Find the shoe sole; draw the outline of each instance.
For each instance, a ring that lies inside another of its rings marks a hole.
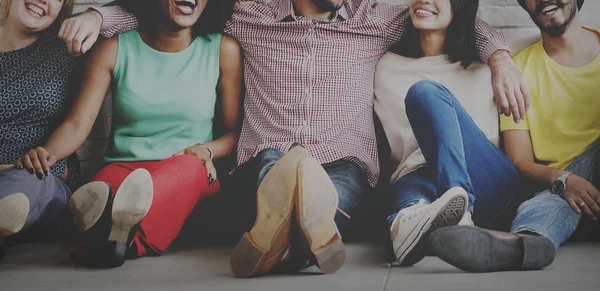
[[[468,197],[463,188],[452,188],[445,193],[430,205],[431,209],[428,215],[425,215],[413,229],[404,241],[396,248],[395,253],[399,263],[402,264],[407,255],[409,254],[421,239],[423,235],[437,229],[458,224],[464,215],[467,209],[467,205]]]
[[[109,235],[108,241],[121,242],[127,242],[131,230],[136,224],[140,223],[149,211],[151,207],[153,199],[153,182],[150,173],[144,169],[137,169],[127,176],[117,191],[114,198],[112,210],[112,224],[111,231]]]
[[[96,182],[91,182],[81,187],[74,193],[69,201],[69,208],[73,216],[74,222],[78,230],[81,232],[87,231],[98,222],[103,213],[109,198],[111,190],[109,185],[105,182],[95,181]]]
[[[16,194],[11,194],[0,200],[0,238],[6,237],[17,233],[22,230],[27,220],[30,209],[29,199],[22,193],[14,193]]]
[[[335,224],[335,217],[339,201],[338,193],[333,183],[326,172],[317,160],[308,156],[300,162],[298,169],[298,189],[296,199],[296,213],[302,240],[306,243],[308,249],[313,260],[323,273],[330,274],[337,272],[344,265],[346,258],[346,250]]]
[[[271,271],[281,261],[290,242],[290,233],[297,179],[297,170],[299,161],[308,154],[304,148],[296,147],[291,150],[274,165],[262,181],[257,192],[257,217],[254,225],[250,232],[245,233],[232,252],[230,263],[234,276],[241,278],[246,278],[263,275]]]
[[[491,272],[517,270],[536,270],[545,268],[553,262],[555,254],[554,244],[548,239],[541,236],[531,236],[512,239],[505,239],[496,237],[484,230],[476,227],[464,226],[458,226],[451,228],[444,229],[432,233],[432,248],[437,256],[442,260],[462,270],[473,273]],[[447,240],[460,246],[459,248],[448,248]]]

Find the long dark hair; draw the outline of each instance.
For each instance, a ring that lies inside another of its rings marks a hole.
[[[202,14],[192,28],[195,36],[199,36],[207,38],[209,34],[222,33],[227,21],[231,18],[236,0],[208,0]],[[160,14],[158,2],[159,0],[123,0],[119,2],[119,4],[137,17],[140,22],[140,28],[145,28],[155,23]]]
[[[449,0],[452,8],[452,20],[446,32],[446,39],[444,47],[444,53],[448,55],[449,60],[454,63],[460,61],[465,69],[476,60],[477,56],[475,40],[475,22],[479,4],[479,0]],[[423,52],[421,46],[419,30],[415,28],[411,19],[409,19],[406,30],[399,42],[390,49],[391,52],[404,56],[414,58],[418,58],[423,57]]]

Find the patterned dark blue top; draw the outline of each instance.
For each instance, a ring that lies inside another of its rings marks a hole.
[[[59,38],[44,36],[30,46],[19,50],[7,52],[0,52],[0,164],[14,164],[17,158],[21,157],[30,149],[41,146],[64,117],[67,101],[68,82],[76,62],[73,57],[69,55],[65,44]],[[50,170],[52,174],[59,177],[64,175],[67,166],[66,159],[55,164]],[[70,183],[74,177],[69,170]]]

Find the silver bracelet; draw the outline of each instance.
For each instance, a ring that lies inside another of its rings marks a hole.
[[[213,152],[211,148],[207,146],[203,143],[198,143],[195,145],[202,145],[208,150],[209,154],[209,158],[212,162],[213,158]]]

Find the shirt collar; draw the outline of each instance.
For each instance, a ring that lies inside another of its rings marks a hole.
[[[277,21],[283,21],[288,19],[297,20],[297,16],[295,13],[292,2],[291,0],[279,0],[279,6],[277,14]],[[335,12],[331,19],[339,18],[341,20],[349,20],[349,13],[348,9],[351,9],[352,5],[352,0],[345,0],[343,6],[339,10]]]

